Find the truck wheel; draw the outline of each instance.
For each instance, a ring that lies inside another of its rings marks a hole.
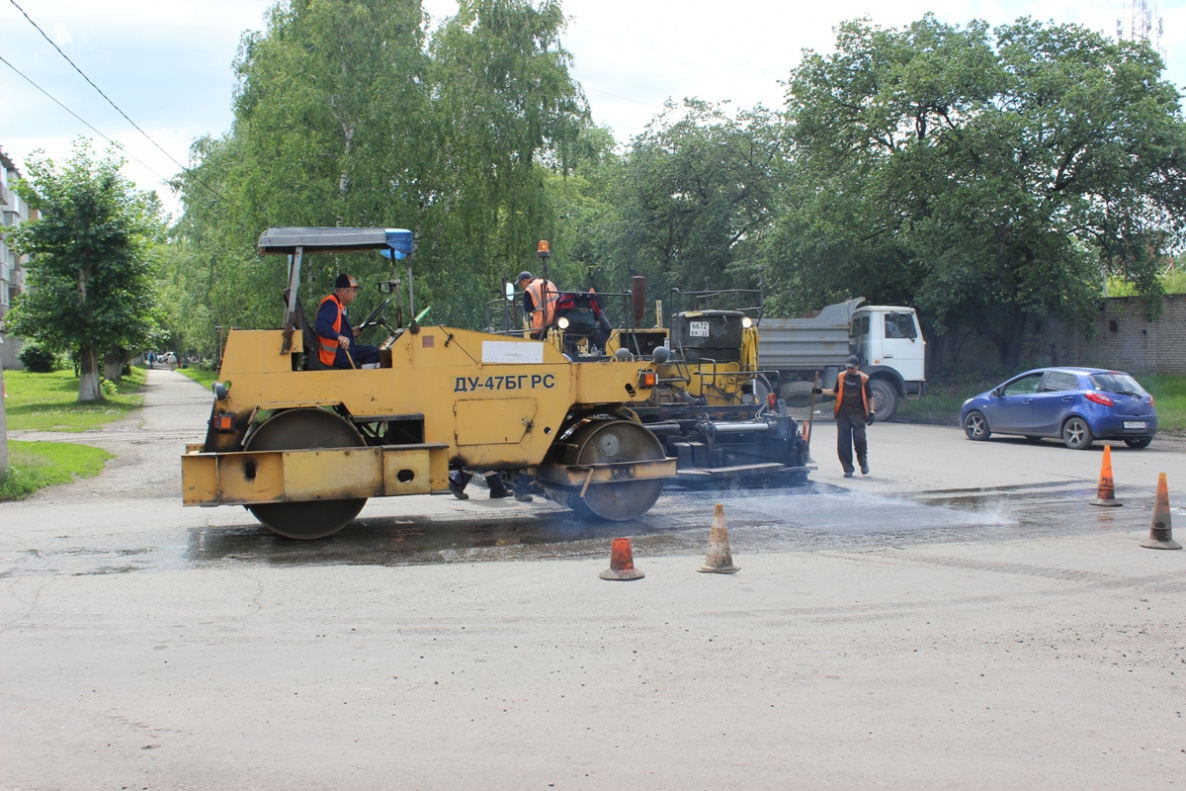
[[[878,422],[891,419],[896,412],[899,397],[895,388],[889,383],[880,379],[875,379],[869,382],[869,389],[872,400],[872,409],[876,414]]]
[[[802,407],[809,406],[811,402],[812,391],[812,382],[797,380],[782,383],[779,389],[779,395],[789,406]]]

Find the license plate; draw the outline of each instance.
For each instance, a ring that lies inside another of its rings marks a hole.
[[[689,324],[689,333],[691,337],[709,337],[709,323],[706,321],[691,321]]]
[[[1146,422],[1142,421],[1124,421],[1124,429],[1143,429],[1147,426]]]

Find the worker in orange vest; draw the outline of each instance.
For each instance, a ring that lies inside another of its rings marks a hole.
[[[846,478],[854,477],[853,452],[855,448],[857,462],[863,475],[869,475],[866,426],[875,423],[875,412],[871,409],[872,401],[868,389],[869,376],[860,371],[860,358],[852,354],[846,361],[846,370],[838,375],[836,388],[827,390],[816,389],[816,393],[836,396],[834,411],[837,427],[837,450]]]
[[[518,277],[518,284],[523,290],[523,299],[524,315],[529,318],[532,336],[537,339],[542,338],[554,319],[556,302],[560,292],[551,281],[533,276],[530,271],[522,271]]]
[[[336,279],[334,293],[327,296],[320,302],[316,316],[315,331],[319,342],[318,355],[321,363],[328,367],[348,369],[380,362],[379,347],[357,344],[355,340],[362,330],[352,327],[347,316],[347,309],[357,296],[358,285],[355,278],[347,274],[339,274]]]

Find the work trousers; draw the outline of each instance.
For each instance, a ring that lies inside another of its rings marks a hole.
[[[863,415],[858,414],[852,415],[842,409],[836,420],[837,430],[837,453],[845,472],[853,472],[853,450],[855,446],[857,463],[863,466],[867,465],[867,448],[866,425]]]

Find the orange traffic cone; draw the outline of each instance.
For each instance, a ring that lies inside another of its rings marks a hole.
[[[1166,474],[1162,472],[1159,477],[1150,533],[1149,537],[1139,544],[1143,547],[1154,549],[1164,549],[1169,550],[1182,549],[1182,545],[1173,540]]]
[[[1110,446],[1105,446],[1096,498],[1089,501],[1091,505],[1116,507],[1124,505],[1115,499],[1115,491],[1111,461]]]
[[[630,538],[613,538],[611,546],[611,563],[610,568],[604,571],[599,575],[601,579],[625,581],[639,579],[645,576],[644,572],[635,568],[633,562],[631,542]]]
[[[698,571],[709,573],[719,573],[730,574],[738,571],[739,567],[733,565],[728,537],[728,531],[722,504],[716,504],[710,531],[709,546],[705,563]]]

